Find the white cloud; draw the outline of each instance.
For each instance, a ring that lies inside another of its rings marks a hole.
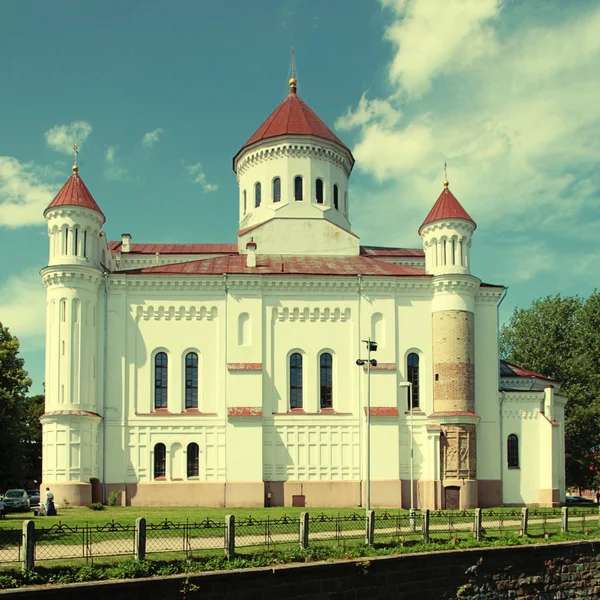
[[[158,128],[154,130],[145,134],[142,139],[142,146],[149,149],[150,148],[159,141],[159,137],[163,134],[163,128]]]
[[[402,117],[401,111],[394,107],[390,101],[378,99],[369,100],[364,92],[356,109],[353,110],[349,108],[346,114],[338,118],[335,124],[336,127],[343,130],[347,130],[366,125],[371,123],[375,123],[384,128],[392,128],[399,124]]]
[[[106,150],[105,159],[106,167],[104,173],[105,177],[110,180],[117,181],[126,179],[128,174],[127,170],[121,165],[121,161],[117,156],[118,145],[112,145]]]
[[[20,275],[14,275],[5,280],[0,290],[0,314],[3,325],[9,328],[12,334],[19,338],[22,350],[30,350],[43,347],[45,336],[46,290],[37,271],[29,270]]]
[[[88,123],[84,121],[74,121],[69,124],[56,126],[45,133],[46,140],[49,147],[61,153],[69,154],[73,154],[73,145],[76,144],[80,147],[92,131],[92,126]]]
[[[196,163],[195,165],[191,165],[187,166],[187,171],[190,176],[193,183],[199,184],[202,188],[202,190],[206,193],[214,192],[218,190],[218,185],[214,184],[208,183],[201,163]]]
[[[60,186],[48,183],[40,177],[51,174],[48,169],[37,167],[32,163],[21,163],[14,157],[0,156],[0,226],[12,228],[33,225],[39,225],[44,223],[43,212],[57,193]]]

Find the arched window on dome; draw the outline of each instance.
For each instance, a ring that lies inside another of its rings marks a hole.
[[[83,257],[86,258],[87,258],[87,230],[84,230],[83,235],[84,233],[83,242]]]
[[[74,229],[74,243],[73,248],[74,250],[73,255],[75,256],[79,256],[79,247],[78,249],[79,241],[79,227],[76,226]]]
[[[333,205],[335,209],[339,209],[339,189],[337,184],[334,184],[333,189]]]
[[[158,352],[155,357],[155,373],[154,388],[155,394],[154,403],[155,409],[160,409],[167,408],[168,378],[168,358],[166,352]]]
[[[261,202],[261,184],[262,183],[258,182],[255,185],[255,207],[257,208],[260,206]]]
[[[195,352],[191,352],[186,355],[185,362],[185,409],[198,409],[198,356]]]
[[[245,189],[243,192],[243,214],[245,215],[247,211],[247,194]]]
[[[195,477],[199,477],[199,448],[197,443],[192,442],[188,445],[187,450],[187,478]]]
[[[303,403],[303,376],[302,355],[299,353],[293,353],[290,357],[289,369],[290,393],[290,409],[302,409]]]
[[[273,202],[276,203],[281,201],[281,181],[279,177],[276,177],[273,181],[273,187],[272,192],[273,198]]]
[[[315,188],[316,192],[316,202],[319,204],[323,204],[324,200],[323,191],[323,180],[319,178],[317,179],[316,180],[316,184]]]
[[[64,250],[64,254],[67,255],[69,254],[69,230],[67,226],[65,229],[65,235],[64,239],[65,241]]]
[[[510,434],[507,439],[507,467],[515,469],[519,468],[519,443],[518,438],[516,434]]]
[[[320,357],[320,409],[332,409],[332,393],[333,389],[332,384],[333,383],[332,356],[330,353],[323,353]]]
[[[162,443],[157,443],[154,448],[154,478],[157,479],[166,477],[166,446]]]
[[[411,389],[412,409],[419,409],[419,355],[413,352],[408,355],[407,360],[407,380],[412,383]]]
[[[301,176],[296,176],[294,179],[294,197],[295,201],[302,201],[303,199],[303,180]]]

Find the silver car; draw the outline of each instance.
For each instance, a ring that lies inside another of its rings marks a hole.
[[[4,498],[5,512],[13,511],[30,511],[30,501],[27,492],[23,489],[10,489],[5,493]]]

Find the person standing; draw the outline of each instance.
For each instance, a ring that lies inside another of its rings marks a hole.
[[[54,497],[48,486],[46,489],[46,515],[51,516],[56,515],[56,511],[54,503]]]

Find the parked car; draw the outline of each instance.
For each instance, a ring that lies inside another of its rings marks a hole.
[[[5,493],[4,498],[5,510],[6,512],[13,511],[30,511],[30,501],[27,492],[23,489],[10,489]]]
[[[566,498],[566,503],[569,504],[594,504],[596,500],[582,496],[571,495],[567,495]]]
[[[38,490],[26,490],[27,493],[29,498],[31,508],[32,507],[39,506],[40,502],[40,491]]]

